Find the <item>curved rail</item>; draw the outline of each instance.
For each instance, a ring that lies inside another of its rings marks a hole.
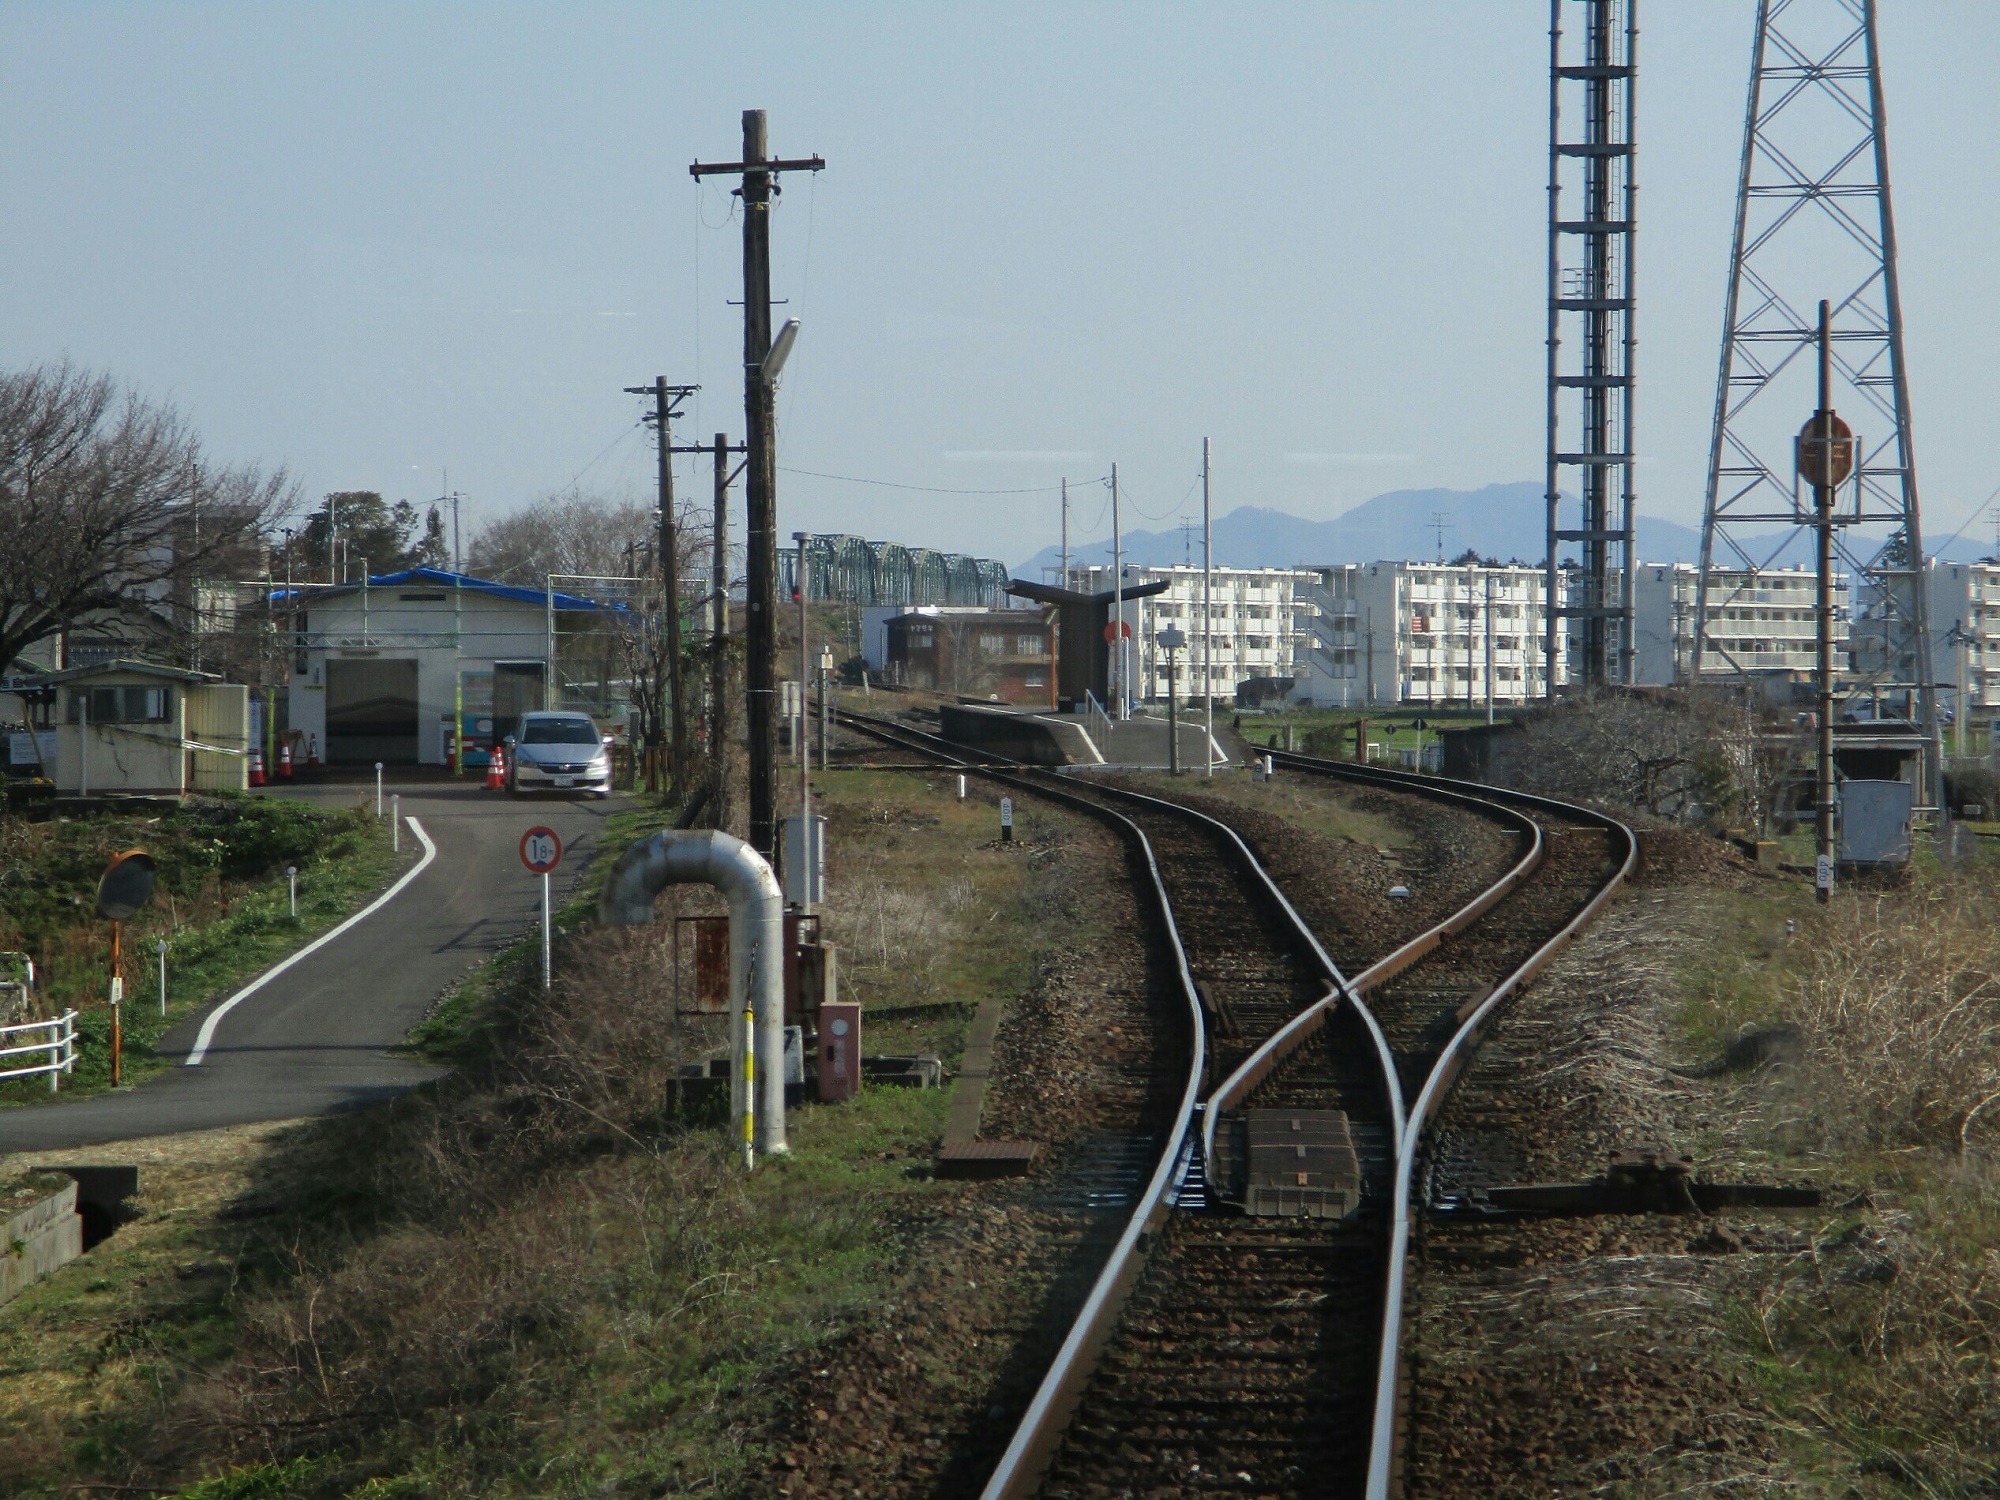
[[[1214,1090],[1203,1108],[1202,1149],[1210,1159],[1219,1116],[1249,1093],[1320,1028],[1341,999],[1351,1004],[1375,1043],[1393,1118],[1394,1193],[1384,1312],[1371,1431],[1366,1494],[1370,1500],[1386,1500],[1397,1491],[1402,1443],[1402,1331],[1416,1171],[1426,1132],[1492,1016],[1597,914],[1637,865],[1637,840],[1630,827],[1605,813],[1534,794],[1270,750],[1274,764],[1452,803],[1512,824],[1529,846],[1501,877],[1451,916],[1401,945],[1352,979],[1345,977],[1233,828],[1181,804],[1122,788],[1093,787],[1100,796],[1152,805],[1221,830],[1303,938],[1328,979],[1329,991],[1273,1033]],[[1533,811],[1597,826],[1615,840],[1617,867],[1567,923],[1493,988],[1457,1028],[1408,1106],[1384,1032],[1362,997],[1409,969],[1449,938],[1469,929],[1539,869],[1549,844]],[[1159,1168],[988,1485],[981,1500],[1022,1500],[1043,1474],[1169,1207],[1167,1194],[1188,1150],[1184,1144],[1163,1153]],[[1144,841],[1144,832],[1103,803],[965,756],[956,743],[906,727],[843,712],[840,719],[861,733],[921,751],[1029,792],[1116,818]],[[1151,846],[1145,841],[1149,869],[1190,995],[1192,983]],[[1193,1103],[1186,1101],[1173,1138],[1184,1141]],[[1202,1010],[1194,1003],[1198,1037]]]
[[[1172,1206],[1168,1195],[1188,1156],[1194,1099],[1189,1097],[1177,1117],[1156,1173],[1024,1414],[982,1494],[982,1500],[1024,1500],[1041,1481],[1152,1248],[1152,1240]],[[1144,841],[1149,864],[1186,987],[1195,1004],[1197,1035],[1203,1032],[1201,1009],[1150,843],[1132,821],[1106,807],[1100,798],[1147,806],[1203,825],[1221,835],[1293,930],[1329,988],[1307,1011],[1323,1018],[1331,1006],[1346,998],[1371,1037],[1384,1097],[1390,1108],[1392,1145],[1405,1135],[1406,1115],[1388,1038],[1315,934],[1233,828],[1192,808],[1127,789],[1092,785],[1090,796],[1053,784],[1056,778],[1027,777],[968,759],[956,743],[905,726],[843,711],[839,717],[849,727],[885,742],[919,750],[1021,790],[1118,818]],[[1197,1045],[1197,1090],[1203,1049]],[[1212,1132],[1204,1130],[1204,1150],[1212,1143]]]
[[[1426,788],[1434,797],[1487,811],[1529,838],[1528,850],[1512,867],[1459,911],[1400,946],[1349,981],[1355,997],[1363,996],[1414,965],[1448,938],[1464,930],[1506,896],[1538,867],[1546,851],[1540,824],[1488,799],[1446,789]],[[1219,1116],[1249,1093],[1324,1024],[1329,1002],[1323,1001],[1302,1011],[1251,1053],[1211,1095],[1204,1112],[1204,1151],[1212,1158]],[[1399,1081],[1394,1088],[1395,1139],[1398,1151],[1407,1128],[1406,1110]],[[1357,998],[1356,1005],[1369,1014]]]
[[[1495,1011],[1556,956],[1601,909],[1637,868],[1638,844],[1632,828],[1606,813],[1534,794],[1459,782],[1440,783],[1436,778],[1324,760],[1288,752],[1271,752],[1275,764],[1366,783],[1529,806],[1603,828],[1624,848],[1616,869],[1572,918],[1510,974],[1466,1017],[1436,1060],[1411,1109],[1394,1160],[1396,1177],[1388,1283],[1369,1461],[1367,1500],[1389,1500],[1397,1491],[1402,1450],[1402,1311],[1407,1282],[1407,1260],[1413,1225],[1413,1182],[1423,1137]],[[1475,788],[1477,793],[1460,793],[1460,788]]]

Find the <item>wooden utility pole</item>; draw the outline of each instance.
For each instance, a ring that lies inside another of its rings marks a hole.
[[[670,773],[676,793],[686,794],[682,781],[686,755],[677,538],[674,516],[671,456],[676,450],[671,441],[671,421],[684,401],[700,387],[692,385],[670,386],[663,376],[649,386],[626,388],[628,394],[651,395],[656,405],[648,420],[655,426],[658,443],[658,554],[663,586],[663,630],[667,660],[666,710]]]
[[[749,830],[751,847],[768,860],[776,859],[776,551],[775,378],[765,367],[772,350],[769,247],[769,213],[778,173],[825,168],[821,157],[782,161],[768,156],[766,112],[747,110],[742,113],[742,160],[732,163],[691,165],[692,176],[742,175],[744,364],[747,459],[745,469],[748,558],[746,588],[746,689],[749,754]]]
[[[1817,554],[1817,660],[1816,889],[1819,902],[1830,902],[1836,858],[1835,833],[1835,777],[1833,748],[1834,662],[1834,600],[1833,583],[1836,492],[1840,483],[1853,472],[1858,446],[1849,427],[1830,407],[1831,361],[1830,304],[1823,299],[1819,305],[1818,346],[1818,407],[1798,437],[1797,466],[1801,478],[1813,487]]]
[[[713,765],[712,814],[716,828],[727,830],[729,822],[728,783],[729,618],[728,613],[728,492],[733,476],[728,463],[730,454],[743,451],[742,446],[730,447],[725,433],[716,433],[713,440],[714,513],[713,520],[712,577],[711,699],[710,752]]]

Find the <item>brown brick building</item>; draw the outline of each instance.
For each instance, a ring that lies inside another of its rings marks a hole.
[[[1023,609],[974,613],[913,611],[885,621],[890,680],[911,687],[1014,704],[1054,707],[1056,700],[1055,630],[1039,610]]]

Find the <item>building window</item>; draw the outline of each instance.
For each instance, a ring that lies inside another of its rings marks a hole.
[[[1024,687],[1039,688],[1046,685],[1045,675],[1042,671],[1034,670],[1026,673],[1023,678]]]
[[[1024,634],[1017,637],[1016,650],[1019,655],[1041,655],[1045,653],[1040,635]]]
[[[981,651],[991,654],[1002,654],[1005,649],[1005,636],[998,632],[982,632],[979,642]]]
[[[160,687],[126,686],[71,688],[68,694],[67,722],[78,723],[84,694],[88,694],[88,716],[91,723],[165,722],[171,717],[171,689]]]

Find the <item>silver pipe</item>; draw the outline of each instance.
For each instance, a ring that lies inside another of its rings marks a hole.
[[[721,891],[729,905],[732,1121],[754,1108],[756,1152],[767,1155],[786,1152],[783,996],[783,895],[768,863],[745,842],[719,830],[675,831],[663,831],[628,848],[611,870],[600,899],[599,919],[609,925],[640,925],[654,921],[653,901],[661,889],[674,884],[705,883]],[[754,1051],[755,1100],[746,1099],[742,1063],[746,1046]],[[740,1019],[748,1001],[754,1036],[745,1037]]]

